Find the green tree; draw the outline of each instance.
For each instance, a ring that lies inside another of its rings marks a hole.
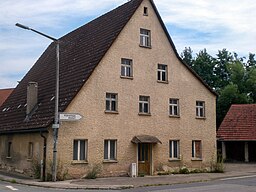
[[[213,57],[207,53],[206,49],[204,49],[200,51],[199,52],[196,56],[196,59],[194,60],[194,64],[192,68],[197,72],[197,73],[210,87],[215,88],[216,84],[216,77],[214,74],[214,69],[215,63]]]
[[[234,59],[233,55],[228,51],[225,49],[221,50],[219,50],[217,56],[216,54],[217,58],[215,59],[215,63],[214,74],[216,75],[217,81],[216,86],[216,90],[219,91],[224,87],[229,84],[230,77],[230,73],[228,69],[228,66]]]
[[[240,93],[240,92],[237,85],[232,83],[229,84],[220,91],[220,93],[217,104],[217,126],[218,128],[224,118],[229,109],[232,104],[242,104],[249,103],[249,101],[247,95],[244,93]]]
[[[189,47],[187,48],[186,46],[185,48],[181,54],[181,57],[184,62],[191,67],[193,67],[194,60],[192,55],[193,53],[192,49]]]

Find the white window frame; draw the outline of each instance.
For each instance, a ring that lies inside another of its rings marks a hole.
[[[179,117],[180,115],[180,114],[179,99],[174,98],[170,98],[169,101],[169,116],[174,116]],[[174,103],[171,101],[176,101],[176,103]],[[176,114],[173,112],[177,111],[177,114]],[[176,107],[176,111],[175,109]]]
[[[132,67],[133,69],[133,63],[132,59],[122,58],[121,57],[121,77],[131,77],[133,76],[133,72]],[[124,74],[122,74],[123,70],[124,72]]]
[[[192,159],[202,159],[202,141],[200,140],[192,140]],[[200,150],[199,154],[197,154],[196,149],[196,143],[198,143],[199,141],[200,146]]]
[[[158,64],[157,67],[157,80],[160,82],[168,82],[168,66],[164,64]],[[162,69],[163,66],[165,69]],[[163,78],[164,75],[165,81]]]
[[[104,140],[104,160],[107,161],[116,161],[117,159],[117,140],[110,139],[108,140]],[[114,157],[111,157],[111,150],[112,152],[111,147],[111,142],[114,142]],[[107,142],[107,157],[105,157],[105,145]]]
[[[205,102],[203,101],[196,101],[196,117],[201,118],[205,118]]]
[[[116,93],[106,93],[106,102],[105,111],[108,112],[117,112],[118,110],[118,94]],[[113,106],[113,102],[115,103],[115,107]],[[109,110],[108,108],[109,105]],[[115,97],[112,97],[113,96]]]
[[[139,114],[150,114],[150,96],[146,96],[140,95],[139,98]],[[148,107],[147,106],[148,111],[144,111],[146,110],[146,106],[145,108],[146,104]]]
[[[169,158],[172,159],[180,159],[180,141],[178,140],[169,140]],[[174,152],[175,150],[175,145],[177,148],[177,156],[176,158]],[[174,144],[175,142],[176,144],[176,145]]]
[[[86,139],[74,139],[73,142],[73,161],[87,161],[88,156],[87,158],[88,153],[87,155],[88,147],[88,140]],[[84,146],[85,144],[84,148],[85,152],[84,150],[84,157],[86,158],[82,159],[81,158],[80,154],[81,150],[81,141],[84,141]],[[75,157],[74,159],[75,142],[77,142],[77,160]]]
[[[150,30],[141,28],[140,31],[140,46],[145,47],[146,47],[150,48],[151,46],[151,32]]]

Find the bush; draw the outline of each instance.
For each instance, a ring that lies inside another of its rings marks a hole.
[[[85,178],[88,179],[96,179],[99,174],[101,173],[102,169],[100,164],[95,164],[97,165],[92,165],[91,170],[90,169]]]
[[[36,179],[40,179],[41,175],[41,165],[38,159],[33,159],[32,162],[32,167],[33,177]]]
[[[188,168],[186,167],[181,167],[179,171],[180,174],[189,174],[190,172]]]

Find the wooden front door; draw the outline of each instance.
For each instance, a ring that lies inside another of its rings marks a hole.
[[[138,146],[138,174],[141,175],[150,175],[151,158],[151,149],[150,144],[146,143],[139,143]]]

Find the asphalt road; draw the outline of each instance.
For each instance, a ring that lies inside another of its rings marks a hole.
[[[178,192],[218,192],[222,191],[227,192],[256,192],[256,175],[254,176],[240,177],[229,179],[225,179],[208,182],[196,183],[186,184],[182,184],[167,186],[147,187],[131,189],[126,190],[122,190],[122,192]],[[0,181],[0,192],[9,192],[13,191],[24,192],[85,192],[85,190],[72,190],[69,189],[65,190],[45,188],[22,185]],[[102,192],[106,191],[107,192],[117,192],[117,190],[99,190]],[[94,192],[98,190],[86,190],[88,192]]]

